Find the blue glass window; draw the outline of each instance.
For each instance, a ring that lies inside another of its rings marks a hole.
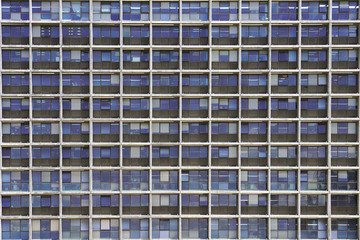
[[[208,156],[208,149],[207,147],[199,146],[201,147],[195,146],[183,146],[182,149],[182,158],[207,158]]]
[[[181,177],[182,185],[182,190],[207,190],[208,188],[208,175],[207,171],[184,171],[183,169]]]
[[[271,61],[274,62],[297,62],[297,51],[289,50],[272,50],[271,54]]]
[[[71,75],[63,75],[62,78],[63,86],[74,86],[72,87],[81,86],[89,86],[89,75],[81,74],[82,75],[73,74]]]
[[[155,190],[178,190],[178,171],[169,171],[161,170],[163,171],[153,170],[152,173],[152,189]]]
[[[3,26],[2,27],[2,36],[5,37],[12,37],[16,38],[21,37],[29,37],[29,27],[27,26],[23,26],[19,25],[19,26],[12,25],[6,26],[7,25]]]
[[[357,86],[357,75],[351,74],[332,74],[332,85],[337,86]]]
[[[332,4],[332,19],[335,20],[354,20],[358,19],[358,16],[359,6],[357,1],[334,1]]]
[[[5,208],[25,208],[29,207],[29,196],[17,195],[13,196],[3,196],[2,199],[2,207]],[[34,201],[33,204],[34,206]]]
[[[59,191],[59,171],[33,171],[32,174],[32,187],[34,191]]]
[[[120,32],[119,27],[101,26],[94,26],[93,29],[93,37],[96,38],[119,38],[120,34]]]
[[[209,34],[208,32],[208,28],[207,27],[197,26],[183,26],[182,29],[182,37],[185,38],[207,38]]]
[[[2,174],[2,190],[5,191],[29,191],[29,172],[27,171],[3,171]]]
[[[133,111],[142,110],[149,110],[149,99],[124,99],[123,102],[123,110],[129,110]]]
[[[119,21],[120,19],[120,6],[119,2],[99,2],[95,1],[97,2],[93,2],[93,20],[96,21]]]
[[[327,2],[309,2],[303,1],[305,2],[302,2],[301,10],[302,14],[302,20],[327,20],[328,6]]]
[[[100,236],[103,238],[119,239],[119,228],[120,228],[119,224],[120,220],[118,219],[94,219],[92,225],[93,223],[93,234],[96,236]]]
[[[178,158],[179,152],[178,147],[152,147],[152,157],[153,159],[165,158]]]
[[[357,50],[332,50],[332,62],[338,62],[336,61],[343,62],[341,61],[357,62]]]
[[[273,38],[282,37],[290,37],[294,38],[297,37],[297,27],[293,26],[289,27],[290,26],[272,26],[271,29],[271,33]],[[302,27],[305,28],[306,26]]]
[[[60,155],[59,147],[32,147],[32,155],[33,159],[45,159],[43,160],[50,159],[59,159],[59,153]]]
[[[93,61],[96,62],[120,62],[120,55],[119,51],[113,50],[114,51],[100,50],[94,50],[93,53]],[[124,52],[124,56],[125,58],[125,54]]]
[[[241,109],[244,110],[266,110],[267,108],[267,99],[255,98],[242,98],[241,101]]]
[[[296,158],[297,154],[297,148],[295,147],[271,147],[271,158]]]
[[[241,190],[266,190],[267,188],[267,175],[266,171],[241,171]]]
[[[331,133],[334,134],[356,134],[357,132],[357,130],[356,123],[348,122],[342,122],[334,123],[335,122],[331,123]]]
[[[63,51],[63,62],[89,62],[89,52],[87,51],[82,51],[84,50],[78,51],[72,50],[70,51]]]
[[[242,75],[241,76],[241,85],[244,86],[266,86],[267,84],[267,75],[259,75],[255,74],[247,75],[249,74],[244,74]]]
[[[297,2],[273,2],[272,5],[272,20],[297,20],[298,6]]]
[[[33,111],[42,110],[59,111],[59,99],[33,99],[32,103],[33,105]]]
[[[87,123],[63,123],[62,127],[63,129],[63,134],[89,134],[89,124]]]
[[[226,218],[219,218],[221,219],[212,218],[211,221],[211,237],[215,239],[219,238],[222,239],[237,239],[238,224],[238,220],[235,218],[230,219]]]
[[[100,86],[104,86],[119,87],[120,83],[120,79],[118,75],[96,74],[94,74],[93,77],[93,86],[97,87]],[[125,75],[124,74],[124,79],[125,77]],[[128,75],[126,75],[126,76],[130,76]]]
[[[267,154],[267,150],[266,147],[241,147],[241,157],[244,158],[266,158]]]
[[[207,110],[208,108],[208,99],[191,99],[187,98],[182,100],[182,110]]]
[[[149,19],[149,13],[150,11],[148,2],[123,2],[123,20],[134,21],[148,21]]]
[[[212,38],[224,38],[222,37],[229,38],[238,38],[238,28],[235,26],[213,26],[212,29]],[[244,26],[242,29],[243,29],[242,34],[243,37],[245,37],[244,34],[245,28],[249,28]],[[183,29],[183,33],[184,35],[184,31]],[[267,36],[267,32],[266,30],[266,34]],[[263,31],[262,34],[264,33]],[[184,30],[184,27],[183,28]]]
[[[153,21],[175,21],[179,20],[179,3],[177,2],[153,2],[152,7],[152,15]]]
[[[132,50],[130,51],[124,51],[123,54],[123,61],[126,62],[134,62],[132,63],[139,62],[148,62],[149,60],[149,52],[147,51],[140,51]]]
[[[127,207],[145,207],[149,206],[149,195],[122,195],[122,206]]]
[[[192,75],[183,75],[182,78],[182,85],[185,86],[208,86],[208,75],[201,75],[196,74]]]
[[[326,134],[326,129],[327,125],[328,124],[319,122],[320,123],[314,122],[302,122],[301,125],[301,134]]]
[[[213,110],[229,110],[231,111],[238,110],[238,99],[215,99],[213,98],[211,103],[212,109]]]
[[[327,33],[328,31],[326,26],[302,26],[301,31],[301,37],[327,37]]]
[[[357,26],[333,26],[332,29],[332,37],[355,37],[355,39],[358,35],[358,30]]]
[[[351,170],[334,170],[332,171],[331,172],[331,190],[356,190],[357,188],[357,171]]]
[[[241,134],[266,134],[267,130],[267,128],[266,123],[252,122],[250,123],[242,123],[241,126]]]
[[[356,239],[358,238],[357,233],[358,235],[358,224],[356,220],[357,219],[332,219],[331,224],[331,238],[334,239]]]
[[[327,176],[326,171],[301,171],[301,175],[300,179],[301,183],[301,190],[315,190],[317,191],[322,190],[326,190],[327,188]]]
[[[94,190],[105,191],[118,191],[119,189],[119,180],[120,182],[119,175],[119,171],[115,170],[113,171],[109,171],[103,170],[105,171],[93,171],[93,188]]]
[[[29,75],[11,74],[12,75],[7,74],[3,74],[2,77],[2,85],[5,86],[15,86],[13,87],[20,86],[29,86]],[[36,75],[33,75],[33,79],[34,77]],[[42,76],[44,76],[43,74]]]
[[[275,123],[271,123],[271,134],[296,134],[296,129],[297,131],[296,124],[297,123],[287,122],[277,122]]]
[[[256,238],[261,239],[266,239],[267,237],[267,219],[255,218],[251,218],[247,219],[241,219],[241,238],[246,239]]]
[[[123,133],[126,134],[149,134],[149,124],[147,123],[138,123],[135,122],[131,123],[123,123]]]
[[[28,62],[29,60],[29,54],[28,50],[3,50],[2,53],[2,58],[3,62]],[[58,54],[58,50],[53,52],[57,52]],[[37,51],[35,52],[39,52],[41,51]],[[49,50],[48,52],[50,52]]]
[[[271,86],[296,86],[297,84],[297,75],[293,74],[286,75],[284,74],[282,75],[272,75],[271,78]]]
[[[177,99],[171,99],[166,98],[162,99],[153,99],[152,103],[153,105],[153,110],[178,110],[179,102],[179,100]]]
[[[189,219],[183,218],[181,223],[182,229],[181,228],[183,238],[188,238],[207,239],[208,237],[208,220],[206,219]]]
[[[271,171],[271,177],[270,175],[271,185],[271,190],[296,190],[297,183],[296,180],[297,179],[296,174],[297,176],[296,171]]]
[[[3,123],[2,126],[3,134],[14,135],[29,134],[29,124],[27,123]]]
[[[89,158],[89,148],[87,147],[66,147],[62,149],[62,155],[63,159],[67,158],[70,159],[74,159]],[[94,154],[93,154],[94,158],[98,156]],[[95,148],[93,148],[94,153],[95,152]]]
[[[101,134],[119,134],[119,123],[93,123],[93,133],[94,135]]]
[[[182,5],[182,20],[185,21],[207,21],[208,19],[209,10],[208,7],[208,2],[183,2]]]
[[[144,170],[142,171],[124,171],[122,172],[122,176],[123,190],[138,190],[145,191],[149,190],[149,172]]]
[[[50,50],[52,51],[46,50],[33,50],[33,62],[59,62],[60,57],[59,55],[59,51],[57,50]]]
[[[9,99],[2,99],[2,110],[15,111],[29,110],[29,100],[27,99],[18,99],[13,98]]]
[[[334,110],[356,110],[357,108],[357,99],[353,98],[332,98],[331,101],[331,109]]]
[[[242,61],[245,62],[267,62],[268,60],[268,53],[267,51],[263,51],[251,50],[250,51],[246,50],[241,52],[242,56]]]
[[[237,190],[237,179],[238,179],[237,175],[237,171],[217,170],[213,171],[211,171],[211,189],[214,190]]]
[[[89,2],[84,1],[74,2],[66,1],[62,3],[62,11],[63,17],[62,15],[63,20],[80,21],[89,21]]]
[[[122,222],[122,228],[123,236],[129,236],[132,238],[148,239],[149,237],[149,220],[147,219],[123,219]]]
[[[301,109],[315,110],[325,110],[327,105],[327,99],[321,98],[305,98],[301,99]]]
[[[119,99],[93,99],[93,109],[94,111],[107,110],[115,111],[120,109]]]
[[[178,38],[179,36],[179,27],[175,27],[171,26],[170,27],[166,26],[154,26],[152,30],[153,30],[153,38]],[[148,34],[147,37],[149,36]]]
[[[157,239],[161,238],[170,239],[177,239],[178,237],[178,219],[165,219],[161,218],[163,219],[153,219],[152,222],[152,238]]]
[[[268,6],[268,2],[250,2],[244,1],[246,2],[242,2],[242,7],[241,5],[242,12],[241,10],[242,15],[241,16],[242,20],[249,21],[265,21],[269,19],[268,13],[269,11]]]
[[[268,35],[268,28],[264,26],[243,26],[242,29],[242,35],[240,35],[244,38],[252,38],[267,37]],[[221,35],[220,37],[222,37]]]
[[[34,195],[36,196],[32,196],[32,207],[38,208],[45,207],[59,207],[59,196],[57,195]]]
[[[2,220],[1,224],[2,232],[2,239],[29,239],[29,220],[25,220],[16,219],[12,220]]]
[[[177,51],[170,51],[158,50],[154,50],[153,53],[153,62],[179,62],[179,52]]]
[[[171,75],[162,75],[154,74],[152,77],[152,82],[153,86],[179,86],[179,76],[175,74]]]
[[[63,37],[79,38],[88,37],[89,37],[89,27],[85,26],[63,26],[62,30],[63,32]],[[94,37],[97,32],[97,31],[94,30]]]
[[[119,207],[119,195],[93,195],[93,207]]]
[[[322,219],[302,219],[301,222],[301,238],[306,239],[326,239],[327,237],[327,224],[326,220]]]
[[[199,51],[193,50],[189,50],[191,51],[183,51],[182,56],[182,61],[185,62],[208,62],[208,51],[206,50]]]
[[[3,147],[2,150],[2,158],[7,160],[16,159],[28,159],[29,157],[29,148],[27,147],[11,147],[7,148]]]
[[[326,86],[327,84],[327,77],[326,75],[318,74],[302,74],[301,77],[301,85],[304,86]]]
[[[62,234],[63,238],[71,238],[84,239],[88,239],[89,237],[89,220],[87,219],[63,219],[62,222]]]
[[[54,21],[59,20],[59,2],[45,1],[33,1],[32,4],[32,20],[37,21],[41,20],[45,20],[49,21],[50,20]]]
[[[5,20],[14,20],[16,21],[29,20],[29,2],[27,1],[18,1],[14,0],[16,1],[2,1],[2,19]]]
[[[301,57],[301,61],[306,62],[316,62],[327,61],[327,51],[325,50],[302,50]]]
[[[238,51],[236,50],[213,50],[212,55],[212,62],[237,62],[238,60]]]
[[[212,5],[212,20],[215,21],[234,21],[238,20],[238,2],[213,2]]]
[[[149,36],[149,27],[141,26],[124,26],[123,29],[123,37],[130,38],[148,38]],[[153,37],[155,33],[153,30]],[[114,35],[117,37],[120,35]]]

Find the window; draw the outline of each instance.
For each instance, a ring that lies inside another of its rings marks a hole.
[[[301,207],[326,207],[326,199],[327,199],[326,195],[301,195]]]
[[[214,190],[237,190],[237,171],[230,171],[226,170],[214,171],[215,170],[211,171],[211,189]]]
[[[70,239],[74,238],[81,239],[85,239],[89,238],[89,220],[87,219],[63,219],[62,222],[62,237],[65,239]]]
[[[63,20],[80,21],[89,21],[89,2],[82,1],[80,2],[74,2],[66,1],[62,3],[63,19]]]
[[[123,158],[149,158],[149,147],[123,147],[123,152],[122,150],[123,156]],[[154,153],[153,151],[153,155],[154,157]]]
[[[206,147],[187,146],[183,146],[182,149],[182,158],[207,158],[208,154],[208,148]]]
[[[270,223],[271,229],[271,238],[276,239],[284,239],[282,238],[289,239],[296,239],[297,231],[297,223],[296,219],[271,219],[271,225]]]
[[[249,21],[266,21],[269,19],[268,12],[269,12],[268,7],[268,3],[266,2],[242,2],[242,8],[241,6],[242,11],[241,14],[242,20]]]
[[[297,84],[297,75],[293,74],[289,74],[287,75],[283,74],[281,75],[271,75],[271,86],[296,86]],[[296,100],[295,103],[296,105]]]
[[[220,134],[218,135],[225,134],[237,134],[238,130],[238,128],[237,123],[232,123],[222,122],[218,123],[216,122],[212,122],[211,125],[212,134]],[[229,138],[228,141],[231,141]]]
[[[10,135],[16,135],[29,134],[29,125],[26,123],[3,123],[2,126],[3,134]],[[36,129],[33,129],[33,134],[35,130]]]
[[[254,74],[248,75],[249,74],[244,74],[242,75],[241,76],[241,85],[244,86],[266,86],[267,84],[267,75],[258,75]],[[221,76],[225,76],[227,75],[223,75]],[[214,78],[214,75],[213,76]]]
[[[144,170],[145,171],[123,171],[122,175],[122,181],[123,185],[122,189],[125,190],[139,190],[144,191],[149,190],[149,172]]]
[[[192,111],[203,110],[207,110],[208,108],[208,99],[191,99],[187,98],[182,100],[182,110],[188,110]]]
[[[2,30],[3,44],[5,44],[4,40],[4,38],[10,38],[8,37],[15,38],[24,37],[28,38],[29,36],[29,27],[27,26],[20,26],[22,25],[17,26],[12,25],[6,26],[2,26]],[[6,44],[10,44],[11,42],[7,43]],[[36,27],[35,25],[33,28]]]
[[[271,195],[270,204],[271,202],[271,207],[295,207],[297,203],[296,202],[296,195]]]
[[[268,28],[264,26],[244,26],[240,29],[242,29],[242,38],[264,38],[268,37]]]
[[[327,61],[327,52],[324,50],[302,50],[301,59],[301,61],[306,62],[312,62]]]
[[[327,104],[327,99],[321,98],[302,98],[301,101],[301,110],[326,110]]]
[[[212,20],[215,21],[234,21],[238,20],[238,2],[213,2],[212,5]]]
[[[2,208],[28,208],[29,206],[29,196],[23,195],[14,195],[12,196],[2,196]],[[33,201],[33,207],[35,203],[36,204],[37,203]],[[35,197],[34,195],[33,200]]]
[[[41,208],[45,207],[58,208],[59,206],[59,196],[57,195],[34,195],[36,196],[32,196],[32,207],[35,208]]]
[[[241,147],[241,158],[266,158],[267,154],[267,152],[266,147]]]
[[[2,174],[2,190],[5,191],[29,191],[29,172],[27,171],[3,171]]]
[[[3,50],[2,53],[3,62],[28,62],[29,60],[29,54],[28,50]],[[34,51],[35,53],[33,54],[38,54],[36,53],[41,51],[39,51]],[[49,52],[50,54],[50,51],[42,51],[45,52]],[[55,50],[54,52],[56,52]],[[57,52],[58,54],[58,51]]]
[[[59,220],[41,219],[43,220],[32,220],[32,239],[54,239],[59,238]]]
[[[62,198],[62,207],[65,208],[76,208],[81,207],[88,208],[89,206],[89,196],[87,195],[63,195]]]
[[[59,171],[33,171],[32,174],[32,183],[33,183],[32,187],[34,191],[59,191]]]
[[[266,171],[241,171],[241,190],[266,190],[267,188],[267,175]]]
[[[120,77],[117,75],[96,74],[95,74],[93,76],[93,86],[95,87],[104,86],[115,87],[119,87],[120,83]],[[128,76],[130,75],[125,75]],[[125,76],[124,77],[125,79]]]
[[[326,134],[327,130],[326,132],[327,125],[326,123],[322,123],[312,122],[314,123],[308,122],[302,122],[301,125],[301,134]]]
[[[2,159],[7,161],[7,160],[11,161],[17,159],[29,159],[29,148],[27,147],[3,147],[2,150]],[[5,165],[3,162],[3,167],[5,167]]]
[[[115,111],[119,111],[120,107],[119,104],[119,99],[93,99],[93,110],[95,111],[108,110]]]
[[[266,51],[261,51],[253,50],[247,51],[249,50],[246,50],[242,51],[242,61],[245,62],[267,62],[268,60],[268,52]]]
[[[125,239],[130,239],[128,238],[135,239],[145,239],[149,238],[149,220],[147,219],[123,219],[122,222],[122,237]]]
[[[351,74],[332,74],[332,79],[331,79],[333,87],[334,86],[357,86],[357,75]]]
[[[327,224],[325,219],[301,219],[301,238],[308,239],[326,239],[327,237]]]
[[[356,110],[357,108],[357,99],[351,98],[332,98],[331,101],[331,109],[334,110]]]
[[[207,239],[208,237],[208,220],[206,219],[189,219],[183,218],[181,223],[182,229],[182,237],[186,239],[190,238],[190,239],[194,238]]]
[[[178,107],[179,103],[178,99],[170,99],[167,98],[163,99],[153,99],[152,103],[153,105],[153,110],[178,110]]]
[[[89,157],[89,148],[85,147],[70,147],[68,148],[63,148],[62,150],[62,154],[63,160],[66,159],[73,159],[71,160],[80,159],[88,159]],[[97,156],[95,153],[95,149],[97,148],[93,148],[93,157],[96,158]]]
[[[103,50],[101,51],[93,51],[93,58],[94,62],[119,62],[120,60],[120,55],[119,51],[109,51]],[[124,54],[125,56],[125,53]]]
[[[342,190],[346,191],[351,190],[356,190],[358,186],[357,185],[357,171],[355,170],[347,170],[349,171],[343,170],[332,170],[331,173],[331,190]]]
[[[301,85],[304,86],[326,86],[327,84],[327,75],[317,74],[302,74],[301,77]]]
[[[183,2],[182,5],[182,21],[207,21],[208,19],[209,10],[208,7],[208,2]]]
[[[271,59],[272,62],[297,62],[297,51],[287,50],[274,50],[270,53],[272,54]]]
[[[208,51],[206,50],[199,51],[193,50],[189,51],[183,51],[182,56],[182,61],[185,62],[208,62]]]
[[[123,207],[148,207],[149,205],[149,195],[122,195],[122,203]]]
[[[105,171],[93,171],[93,190],[106,191],[119,191],[119,171],[113,170],[115,171],[107,171],[103,170]]]
[[[219,50],[213,50],[212,55],[212,62],[238,62],[238,51],[236,50],[223,50],[217,51]]]
[[[340,37],[354,37],[356,38],[358,34],[358,30],[357,26],[345,26],[339,25],[341,26],[333,26],[332,29],[332,36],[333,38]]]
[[[153,123],[152,128],[152,132],[153,136],[163,134],[171,134],[178,135],[178,130],[179,128],[178,123],[166,123],[160,122],[162,123]],[[159,141],[165,141],[160,139]]]
[[[79,75],[75,74],[71,75],[63,74],[62,77],[63,87],[72,87],[70,88],[84,86],[89,86],[89,75]]]
[[[242,194],[241,197],[241,206],[244,207],[266,207],[267,205],[267,197],[266,195],[246,194]]]
[[[357,232],[358,224],[356,220],[357,219],[332,219],[331,224],[331,238],[336,239],[357,239],[357,238],[358,230]]]
[[[301,171],[300,183],[301,189],[302,190],[310,190],[317,191],[326,190],[327,188],[327,176],[326,171]]]
[[[325,26],[302,26],[301,31],[301,36],[302,38],[309,37],[314,38],[323,37],[327,37],[327,27]]]
[[[63,171],[62,174],[62,185],[63,191],[88,191],[89,189],[89,171]]]
[[[182,171],[181,182],[182,180],[182,190],[208,190],[208,175],[207,171]]]
[[[271,32],[272,38],[288,38],[288,37],[292,38],[296,38],[297,36],[297,27],[293,26],[290,27],[286,26],[272,26],[271,28]],[[303,26],[303,30],[305,27],[307,26]]]
[[[195,75],[183,75],[182,78],[182,85],[185,86],[193,87],[198,86],[208,86],[208,75],[204,75],[196,74],[197,75],[193,74]]]
[[[152,16],[152,20],[155,21],[175,21],[179,20],[179,3],[177,2],[153,2],[152,7],[153,12]]]
[[[267,130],[266,123],[251,122],[253,123],[242,123],[241,128],[241,133],[244,134],[266,134],[266,128]]]
[[[358,4],[356,1],[334,1],[332,4],[332,20],[357,20],[358,18],[359,5]]]
[[[211,197],[211,206],[214,207],[237,207],[238,200],[237,195],[225,194],[212,194]],[[241,195],[244,196],[246,195]]]
[[[301,6],[302,16],[302,20],[327,20],[328,5],[327,2],[308,2],[304,1],[306,2],[302,2],[302,8]]]
[[[301,158],[326,158],[326,147],[315,147],[305,146],[301,146]]]
[[[190,194],[192,195],[187,194],[183,194],[181,195],[182,199],[182,207],[207,207],[208,205],[208,196],[206,195],[200,195]],[[236,197],[235,194],[234,196]],[[235,202],[236,204],[236,199]],[[213,194],[212,196],[214,196]]]
[[[338,159],[351,158],[357,158],[357,151],[355,147],[348,146],[332,146],[331,149],[331,158],[333,159],[340,158]]]
[[[89,124],[87,123],[63,123],[63,134],[66,135],[72,135],[85,134],[89,134]]]
[[[154,50],[153,53],[153,61],[154,63],[161,62],[159,63],[174,62],[179,62],[179,53],[178,51],[174,51]]]
[[[116,38],[118,39],[120,35],[120,32],[119,27],[101,26],[94,26],[93,29],[93,37],[96,38]],[[124,34],[125,36],[125,31]],[[113,3],[115,3],[114,1]]]
[[[123,2],[123,20],[134,21],[148,21],[149,19],[149,13],[150,11],[148,2]]]
[[[337,123],[331,123],[331,133],[334,134],[356,134],[357,132],[357,130],[356,123],[344,122],[339,122]]]
[[[59,62],[59,58],[60,58],[58,50],[50,50],[52,51],[44,50],[34,50],[33,53],[33,62]]]
[[[59,99],[33,99],[32,103],[33,105],[33,111],[59,111]]]
[[[178,171],[168,171],[162,170],[164,171],[153,170],[152,173],[152,189],[155,190],[178,190]]]
[[[266,110],[267,108],[267,99],[249,98],[242,98],[241,101],[241,109],[244,110]],[[273,98],[272,100],[274,100]]]
[[[149,86],[149,76],[147,75],[123,75],[123,82],[124,86],[138,87],[141,86]]]
[[[147,123],[123,123],[123,133],[126,134],[148,134],[149,132],[149,124]]]
[[[241,219],[241,238],[245,239],[250,238],[250,239],[253,238],[266,239],[267,237],[267,220],[265,219],[253,219],[249,218],[251,219]]]
[[[297,20],[298,16],[297,18],[298,9],[297,2],[273,2],[272,5],[272,20]]]
[[[52,86],[54,87],[58,87],[59,85],[59,75],[55,74],[51,75],[47,75],[43,74],[45,75],[32,75],[32,85],[35,87],[42,87],[40,86],[48,87]],[[63,78],[65,77],[63,74]]]
[[[277,123],[272,122],[271,125],[271,134],[296,134],[296,129],[297,131],[296,124],[297,123],[287,122],[275,122]]]
[[[139,62],[148,62],[149,60],[149,52],[147,51],[137,51],[133,50],[131,51],[124,51],[123,54],[123,61],[126,62],[130,62],[134,63]],[[116,61],[119,62],[119,60]]]
[[[118,159],[120,155],[119,148],[120,147],[93,147],[93,158],[95,159],[99,159],[106,158],[104,159],[111,158],[116,158]]]
[[[29,220],[25,220],[16,219],[12,220],[3,220],[1,221],[2,235],[2,239],[29,239]]]
[[[291,191],[292,190],[296,190],[297,186],[296,177],[296,171],[271,171],[271,177],[270,175],[271,185],[271,190],[287,190]]]
[[[123,102],[123,108],[124,112],[126,110],[134,111],[143,110],[149,110],[149,99],[137,99],[131,98],[133,99],[124,99]]]
[[[221,218],[220,219],[212,218],[211,221],[211,238],[219,239],[235,239],[237,238],[237,234],[238,224],[237,219],[233,219]]]
[[[16,87],[25,86],[29,86],[29,75],[11,74],[12,75],[7,74],[3,74],[2,77],[3,92],[5,86]],[[38,75],[33,75],[33,85],[35,80],[36,83],[36,79]],[[43,76],[49,76],[47,75],[40,75]]]
[[[213,26],[212,29],[212,38],[238,38],[238,28],[235,26]],[[244,26],[242,29],[242,37],[247,37],[243,35],[245,34],[246,36],[246,30],[243,29],[250,28]],[[182,28],[184,29],[184,27]],[[184,30],[182,31],[184,32]],[[263,32],[262,33],[263,35]]]
[[[93,226],[93,237],[96,238],[102,238],[119,239],[119,227],[120,229],[119,223],[119,219],[96,219],[92,222]]]
[[[45,20],[50,21],[48,20],[55,21],[59,20],[59,2],[41,1],[33,1],[32,4],[32,20],[34,21]]]
[[[154,74],[152,77],[152,83],[155,88],[155,86],[157,87],[174,86],[179,86],[179,76],[175,74],[173,75],[162,75]]]
[[[153,194],[152,197],[152,207],[174,207],[178,208],[179,203],[178,196],[179,195],[170,195],[164,194],[160,195],[156,194]]]
[[[120,6],[119,2],[98,2],[94,1],[93,4],[93,15],[94,21],[119,21],[120,19]]]
[[[45,162],[48,159],[59,159],[59,156],[60,152],[58,147],[32,147],[32,155],[33,159],[37,159],[41,160],[42,158]]]
[[[238,109],[238,99],[212,99],[212,104],[211,102],[212,109],[213,111],[222,110],[237,111]]]
[[[29,2],[27,1],[3,1],[2,4],[2,19],[5,20],[11,20],[20,21],[29,20]]]
[[[13,99],[15,98],[7,99],[3,98],[2,101],[2,110],[11,111],[28,111],[29,109],[29,99]]]
[[[208,32],[208,28],[207,27],[197,26],[183,26],[182,29],[182,37],[185,38],[207,38],[209,34]],[[214,31],[214,27],[213,30],[211,31]]]
[[[89,37],[89,27],[85,26],[63,26],[62,30],[63,32],[63,37],[66,38],[84,38]],[[94,35],[95,37],[98,32],[95,28],[97,28],[98,27],[94,27]],[[99,26],[98,28],[100,28]]]
[[[124,26],[123,29],[123,37],[126,38],[148,38],[149,36],[149,27],[131,26]],[[120,35],[118,34],[114,34],[115,37],[117,37]],[[153,30],[153,35],[154,37],[155,33]],[[112,34],[114,33],[112,32],[111,32]]]
[[[153,219],[152,222],[152,238],[157,239],[177,239],[178,237],[178,219]]]
[[[93,195],[93,207],[95,208],[99,207],[100,208],[115,207],[119,207],[119,195]],[[117,215],[116,213],[115,215]]]
[[[153,159],[170,158],[178,158],[179,153],[178,151],[178,147],[152,147],[152,157]]]
[[[342,61],[357,62],[357,50],[332,50],[332,62],[337,62],[337,61],[341,62]]]

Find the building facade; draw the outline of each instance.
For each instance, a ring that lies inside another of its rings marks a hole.
[[[359,1],[350,0],[338,1],[272,0],[268,1],[194,0],[109,1],[33,0],[1,0],[0,76],[0,120],[1,124],[0,151],[1,239],[289,239],[359,239],[359,26]]]

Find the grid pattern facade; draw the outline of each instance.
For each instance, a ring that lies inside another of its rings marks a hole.
[[[1,201],[0,216],[1,239],[187,239],[359,239],[359,90],[359,1],[214,1],[186,0],[174,1],[18,1],[0,0],[1,9],[0,18],[1,121],[0,154]]]

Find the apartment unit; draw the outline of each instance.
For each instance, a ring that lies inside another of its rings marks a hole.
[[[359,39],[359,1],[349,0],[310,1],[276,0],[265,1],[197,0],[104,1],[88,0],[0,0],[1,9],[0,66],[0,151],[1,239],[310,239],[359,239]]]

